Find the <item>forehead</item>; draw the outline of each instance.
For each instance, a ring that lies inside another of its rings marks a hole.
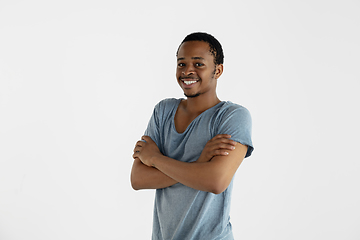
[[[194,58],[200,57],[206,59],[210,58],[213,59],[213,55],[211,54],[209,44],[205,42],[201,41],[187,41],[189,42],[184,42],[180,47],[178,53],[178,58]]]

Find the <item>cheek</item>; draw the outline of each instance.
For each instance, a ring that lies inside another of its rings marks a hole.
[[[181,75],[181,70],[177,68],[176,71],[176,77],[178,80]]]

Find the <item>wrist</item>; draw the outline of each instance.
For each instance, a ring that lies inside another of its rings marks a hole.
[[[200,156],[195,162],[200,163],[202,163],[210,161],[212,157],[206,156],[204,156],[203,154],[201,155]]]
[[[149,165],[152,167],[156,168],[158,161],[158,159],[162,157],[164,155],[158,154],[151,156],[151,158],[149,160]]]

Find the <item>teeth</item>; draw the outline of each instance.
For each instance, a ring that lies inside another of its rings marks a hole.
[[[185,84],[189,85],[197,82],[198,81],[184,81]]]

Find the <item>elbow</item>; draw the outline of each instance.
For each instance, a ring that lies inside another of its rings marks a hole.
[[[131,185],[134,191],[135,190],[137,191],[140,190],[140,187],[133,183],[131,183]]]
[[[220,194],[226,190],[229,184],[228,184],[224,182],[218,181],[214,181],[214,182],[210,187],[210,191],[208,192],[210,192],[217,195]]]
[[[210,192],[216,195],[222,194],[221,193],[225,190],[215,190],[213,191]]]
[[[130,180],[131,186],[135,191],[143,189],[143,182],[141,177],[141,173],[138,169],[139,163],[135,162],[134,161],[134,165],[131,171],[130,176]]]
[[[141,189],[139,182],[140,181],[137,181],[135,177],[131,174],[130,180],[131,184],[131,186],[135,191],[136,189],[136,191]]]
[[[220,194],[226,190],[226,188],[213,188],[213,190],[212,188],[210,192],[217,195]]]

